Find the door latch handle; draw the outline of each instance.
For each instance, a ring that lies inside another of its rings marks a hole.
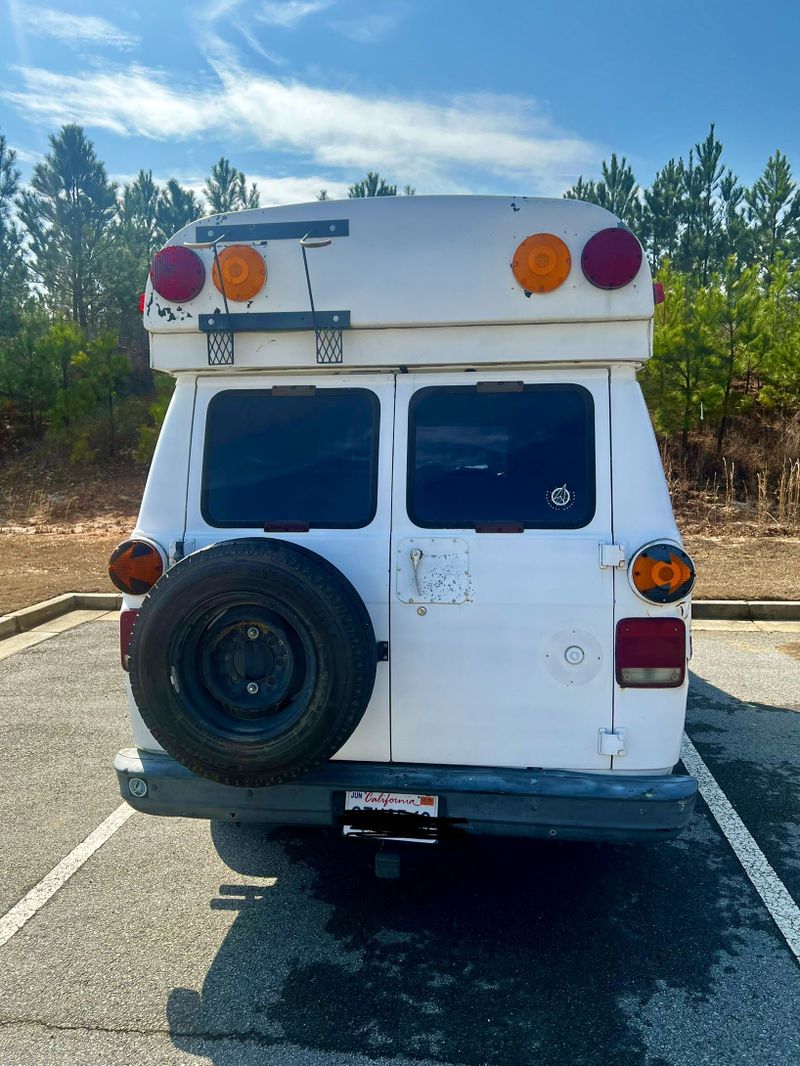
[[[417,596],[421,595],[418,574],[418,567],[422,557],[423,553],[421,549],[417,547],[410,550],[410,560],[412,565]]]

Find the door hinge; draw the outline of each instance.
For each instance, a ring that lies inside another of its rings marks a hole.
[[[623,545],[609,544],[600,544],[599,551],[601,568],[614,568],[623,570],[626,566],[625,549]]]
[[[611,730],[601,727],[598,731],[598,750],[601,755],[613,756],[618,757],[625,754],[626,746],[626,730],[622,728]]]

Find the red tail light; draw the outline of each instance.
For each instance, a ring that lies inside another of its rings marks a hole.
[[[145,306],[146,294],[143,292],[139,294],[138,301],[138,310],[140,314],[143,314],[145,310]]]
[[[182,303],[192,300],[201,290],[205,282],[205,268],[199,256],[189,248],[179,245],[165,247],[154,256],[150,269],[150,278],[157,293],[169,302]]]
[[[609,290],[618,289],[630,283],[639,271],[643,255],[641,246],[635,236],[629,231],[623,228],[607,228],[593,235],[584,247],[581,261],[584,274],[589,281],[597,287]]]
[[[685,679],[687,654],[685,622],[676,618],[629,618],[618,621],[616,632],[616,676],[618,684],[623,687],[646,688],[663,688],[680,687]]]
[[[124,670],[128,670],[129,649],[130,645],[132,631],[138,614],[138,609],[123,609],[120,615],[120,652],[121,664]]]

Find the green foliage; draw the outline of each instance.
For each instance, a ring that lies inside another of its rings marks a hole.
[[[348,191],[348,199],[363,198],[382,196],[397,196],[397,185],[392,185],[388,183],[376,172],[369,171],[365,178],[349,186]]]
[[[116,209],[116,186],[108,181],[105,168],[81,127],[66,124],[58,134],[50,137],[50,152],[34,168],[29,188],[23,191],[18,200],[19,215],[27,231],[30,267],[45,294],[48,309],[55,314],[66,314],[83,329],[91,328],[97,321],[102,297],[101,268],[107,238]]]
[[[255,182],[248,188],[244,173],[236,169],[226,157],[221,157],[212,167],[211,173],[204,186],[204,193],[209,211],[213,213],[223,213],[248,208],[257,208],[260,204],[260,196]]]

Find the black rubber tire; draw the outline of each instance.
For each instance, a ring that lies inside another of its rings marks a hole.
[[[130,645],[129,671],[134,699],[149,730],[166,751],[190,770],[220,783],[250,788],[294,780],[328,760],[350,737],[363,716],[374,688],[377,649],[374,631],[366,606],[347,578],[328,561],[304,547],[274,538],[247,538],[222,542],[191,554],[170,568],[151,589],[139,610]],[[286,696],[288,710],[272,709],[246,717],[238,703],[232,708],[219,700],[219,684],[229,684],[230,665],[219,665],[226,648],[207,636],[218,623],[224,633],[240,628],[249,611],[261,617],[284,619],[297,653],[286,655],[297,677],[293,697]],[[226,630],[220,621],[228,610],[241,618]]]

